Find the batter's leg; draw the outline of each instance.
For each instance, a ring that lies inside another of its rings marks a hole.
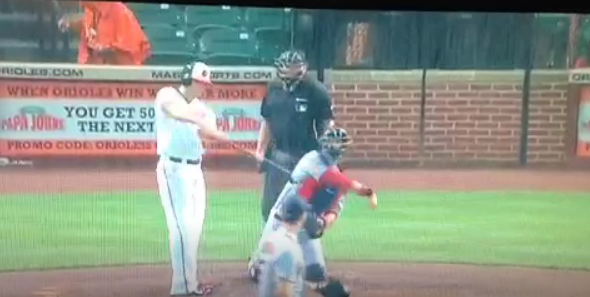
[[[198,268],[198,264],[197,259],[198,249],[202,233],[205,216],[206,206],[206,188],[201,167],[197,165],[182,164],[181,176],[183,177],[182,181],[184,186],[187,200],[184,217],[184,222],[188,237],[187,244],[187,277],[193,281],[189,283],[189,290],[193,292],[198,290],[198,280],[197,276]]]
[[[197,283],[191,271],[197,268],[191,264],[195,251],[191,250],[190,237],[189,232],[193,234],[192,230],[187,229],[186,218],[190,211],[191,206],[187,207],[187,195],[191,194],[186,192],[187,188],[183,180],[182,171],[179,167],[180,164],[166,161],[159,161],[157,169],[157,178],[162,205],[164,209],[169,233],[169,241],[172,269],[173,271],[172,276],[171,295],[187,294],[196,289]]]

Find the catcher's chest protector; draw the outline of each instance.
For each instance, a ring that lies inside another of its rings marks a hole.
[[[338,202],[340,195],[338,189],[329,187],[330,188],[320,188],[317,192],[316,191],[308,202],[312,207],[312,211],[318,215],[320,215],[329,210]]]
[[[292,179],[295,183],[296,190],[311,206],[314,213],[319,215],[335,206],[341,196],[338,189],[333,187],[327,187],[319,182],[324,174],[329,170],[334,170],[335,165],[331,162],[327,162],[322,156],[319,151],[311,151],[302,157],[302,158],[294,169],[292,175]]]

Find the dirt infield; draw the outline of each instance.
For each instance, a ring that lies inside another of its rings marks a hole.
[[[349,284],[356,297],[380,297],[385,296],[432,297],[452,296],[479,297],[487,296],[590,297],[590,271],[549,270],[505,267],[431,264],[369,263],[331,263],[331,271]],[[141,266],[133,267],[100,268],[36,272],[0,273],[0,297],[49,296],[57,297],[110,296],[143,297],[168,296],[169,267],[165,266]],[[379,171],[351,170],[350,175],[371,182],[378,189],[431,190],[505,190],[590,191],[590,172],[503,170],[425,170]],[[0,173],[0,195],[7,194],[50,192],[54,193],[143,189],[156,189],[154,171],[133,169],[125,171],[106,170],[96,171],[57,170],[3,169]],[[237,297],[254,296],[254,286],[244,278],[245,263],[203,263],[200,272],[203,278],[223,282],[215,296]],[[209,189],[234,189],[239,190],[260,188],[261,176],[252,172],[240,171],[206,171],[206,177]]]

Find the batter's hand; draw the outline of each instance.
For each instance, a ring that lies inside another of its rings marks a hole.
[[[263,151],[256,151],[254,154],[254,156],[258,162],[259,164],[259,165],[264,161],[265,157],[265,152]]]
[[[246,149],[239,147],[236,143],[232,142],[231,143],[232,148],[233,148],[239,151],[249,155],[257,159],[258,159],[256,152],[251,150]],[[230,141],[232,140],[227,140]]]

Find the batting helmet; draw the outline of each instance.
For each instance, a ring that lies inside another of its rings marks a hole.
[[[319,142],[321,149],[326,151],[330,154],[336,157],[340,156],[346,151],[347,147],[352,141],[349,137],[345,129],[341,128],[330,128],[319,138]]]
[[[204,83],[211,84],[211,71],[209,67],[204,62],[194,61],[189,63],[184,66],[181,72],[181,84],[184,86],[189,86],[195,81],[203,82]]]
[[[288,223],[293,223],[298,221],[310,208],[309,204],[308,204],[302,199],[298,197],[292,197],[286,199],[283,203],[282,208],[281,219]]]

